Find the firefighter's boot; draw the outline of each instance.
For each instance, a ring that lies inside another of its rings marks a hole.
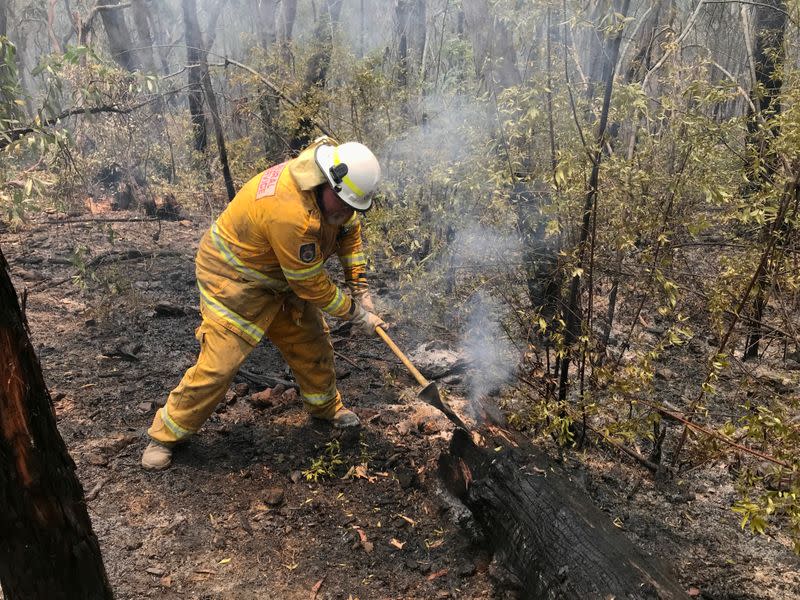
[[[154,471],[165,470],[171,466],[172,458],[172,444],[166,444],[152,440],[146,448],[142,456],[141,463],[142,467],[146,470]]]
[[[352,428],[360,426],[360,421],[357,415],[347,408],[340,408],[331,420],[334,427],[338,429]]]

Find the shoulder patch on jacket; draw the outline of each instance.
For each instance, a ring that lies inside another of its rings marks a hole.
[[[301,246],[299,250],[299,259],[304,263],[311,263],[315,258],[317,253],[316,250],[316,245],[313,243],[309,243]]]
[[[260,179],[256,194],[256,200],[269,196],[274,196],[278,180],[287,162],[284,162],[267,169],[263,174]]]

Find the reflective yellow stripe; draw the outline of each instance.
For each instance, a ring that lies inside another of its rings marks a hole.
[[[356,221],[358,217],[356,212],[353,212],[352,216],[341,226],[346,230],[348,230]]]
[[[185,429],[180,426],[169,416],[166,404],[161,410],[161,420],[170,431],[179,439],[185,437],[194,433],[194,432]]]
[[[365,256],[363,252],[358,252],[348,255],[340,256],[340,261],[343,266],[349,267],[358,266],[362,266],[366,265],[366,260]]]
[[[336,389],[334,385],[333,389],[323,393],[313,394],[305,393],[301,391],[301,396],[306,403],[316,406],[320,406],[328,403],[336,397]]]
[[[213,298],[198,280],[198,287],[202,298],[209,310],[224,320],[230,323],[243,333],[258,343],[265,334],[264,330],[252,322],[248,321]]]
[[[290,269],[282,267],[282,270],[287,280],[299,281],[312,278],[319,274],[323,269],[323,262],[320,261],[312,266],[304,269]]]
[[[330,314],[335,316],[336,313],[342,308],[346,301],[346,297],[345,296],[340,289],[336,288],[336,293],[334,297],[322,310]]]
[[[350,190],[354,193],[359,197],[364,196],[364,192],[350,179],[348,175],[346,175],[342,178],[342,182],[346,184]],[[334,150],[333,159],[334,157],[334,166],[338,165],[341,161],[340,162],[338,151],[338,146]]]
[[[210,233],[212,241],[222,256],[225,261],[240,273],[246,277],[266,284],[271,289],[278,291],[288,291],[289,288],[288,283],[268,276],[243,264],[241,260],[237,257],[219,233],[217,223],[214,223],[211,228]]]

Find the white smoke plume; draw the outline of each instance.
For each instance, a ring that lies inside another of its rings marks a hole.
[[[462,344],[462,351],[472,367],[469,379],[469,398],[473,411],[477,412],[478,400],[497,389],[511,378],[517,365],[517,357],[514,349],[500,323],[505,306],[481,290],[472,295],[468,305],[470,310]]]

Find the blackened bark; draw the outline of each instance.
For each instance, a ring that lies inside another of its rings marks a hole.
[[[0,249],[0,507],[0,582],[6,600],[99,600],[112,598],[97,539],[92,530],[81,485],[75,473],[75,466],[58,431],[50,397],[43,378],[41,367],[28,335],[27,325],[8,273],[8,266]]]
[[[229,166],[222,124],[218,111],[218,107],[207,65],[204,57],[204,64],[203,87],[205,91],[205,95],[210,111],[215,132],[215,136],[227,194],[229,201],[233,199],[236,193]]]
[[[132,0],[131,5],[133,14],[133,18],[136,29],[139,42],[139,51],[143,66],[146,71],[150,73],[155,73],[157,69],[154,57],[153,38],[149,20],[149,15],[152,11],[151,0]]]
[[[466,21],[472,43],[476,74],[484,80],[488,91],[493,92],[519,84],[521,79],[517,65],[516,51],[511,33],[507,24],[494,14],[487,0],[462,0],[464,17]]]
[[[188,88],[187,92],[195,151],[204,154],[207,148],[207,132],[205,115],[203,109],[203,94],[202,85],[203,73],[202,66],[204,53],[202,37],[200,31],[195,0],[182,0],[182,4],[187,52],[188,74]]]
[[[136,53],[133,49],[133,44],[124,16],[124,9],[116,7],[117,3],[112,0],[104,0],[99,6],[115,7],[99,10],[108,38],[110,51],[113,59],[121,66],[129,71],[135,71],[138,67],[138,61]]]
[[[785,0],[768,0],[755,8],[755,37],[754,60],[756,81],[750,95],[756,111],[750,115],[748,123],[748,145],[752,154],[752,164],[761,166],[754,166],[749,174],[750,184],[747,194],[752,195],[774,178],[777,169],[778,158],[772,148],[772,141],[780,133],[775,118],[781,111],[780,96],[783,81],[784,41],[788,17]],[[757,358],[763,333],[761,323],[765,314],[770,286],[769,273],[765,272],[759,279],[751,311],[752,321],[745,348],[743,359]],[[767,242],[770,226],[766,223],[762,229],[761,242]]]
[[[490,437],[492,452],[475,445],[467,432],[457,428],[454,432],[449,450],[440,457],[440,473],[449,490],[467,506],[484,534],[497,561],[518,579],[520,598],[535,600],[578,600],[614,598],[634,600],[672,600],[689,598],[667,567],[635,547],[610,520],[573,481],[527,442],[515,435],[516,448],[509,449],[508,436]]]
[[[313,54],[308,63],[304,81],[304,91],[302,95],[302,104],[307,116],[302,117],[298,120],[298,124],[291,136],[290,147],[294,152],[298,152],[308,145],[315,136],[314,132],[316,128],[313,117],[318,113],[322,105],[321,95],[324,89],[331,60],[333,40],[332,32],[338,23],[343,0],[326,0],[327,12],[319,19],[314,35],[316,46]]]

